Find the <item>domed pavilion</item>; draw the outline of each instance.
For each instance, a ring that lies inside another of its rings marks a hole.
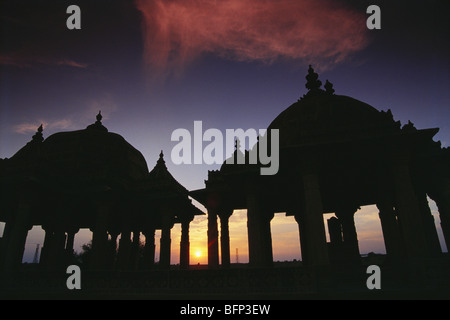
[[[230,266],[229,230],[228,221],[235,209],[247,209],[248,243],[250,264],[254,266],[271,266],[273,261],[270,223],[276,212],[285,212],[289,216],[294,216],[298,224],[303,265],[313,268],[325,268],[335,263],[354,264],[360,260],[357,232],[355,226],[354,215],[361,206],[377,205],[387,254],[392,261],[406,261],[413,263],[427,261],[442,253],[433,217],[428,204],[427,195],[435,201],[439,209],[442,230],[448,246],[450,239],[450,151],[432,140],[439,130],[435,128],[419,130],[410,122],[402,127],[399,121],[394,121],[391,111],[380,111],[365,103],[350,97],[336,94],[332,84],[327,79],[324,89],[317,73],[310,66],[307,77],[306,94],[276,117],[268,128],[266,137],[260,137],[258,143],[250,150],[243,153],[237,147],[232,157],[246,159],[246,163],[234,164],[224,163],[220,170],[209,172],[205,188],[191,192],[192,197],[204,204],[208,211],[209,267],[216,268],[219,264],[219,244],[217,216],[221,221],[220,240],[222,266]],[[252,164],[248,160],[252,152],[257,152],[261,139],[268,139],[273,128],[279,130],[279,172],[275,175],[260,175],[260,164]],[[335,213],[335,217],[328,221],[331,242],[327,243],[323,217],[324,213]]]
[[[41,226],[46,233],[39,264],[46,267],[65,266],[73,253],[74,239],[80,229],[90,229],[93,235],[90,265],[92,269],[109,269],[128,270],[149,269],[153,267],[155,252],[155,230],[162,229],[160,266],[167,269],[170,265],[170,231],[175,223],[182,223],[181,268],[189,268],[189,224],[196,215],[204,214],[192,204],[187,191],[166,169],[162,152],[153,170],[149,172],[147,164],[142,154],[118,134],[110,132],[102,123],[102,116],[99,112],[96,122],[83,130],[56,133],[44,140],[42,125],[30,142],[9,159],[2,159],[0,170],[0,221],[6,223],[3,237],[0,246],[0,256],[1,270],[12,271],[21,264],[28,232],[34,226]],[[141,233],[145,235],[145,244],[143,258],[139,252]]]

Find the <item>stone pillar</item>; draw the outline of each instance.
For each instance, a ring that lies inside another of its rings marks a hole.
[[[148,270],[153,269],[155,261],[155,228],[148,228],[144,231],[145,239],[144,256],[143,261],[144,269]]]
[[[308,266],[314,268],[326,267],[330,265],[326,241],[325,229],[323,219],[323,208],[319,183],[317,175],[313,173],[303,173],[302,178],[304,193],[304,211],[303,209],[304,216],[302,220],[304,226],[302,230],[305,235]]]
[[[71,256],[73,255],[74,251],[74,240],[76,232],[74,231],[69,231],[67,234],[66,246],[65,247],[66,255]]]
[[[233,210],[229,210],[227,211],[221,211],[219,215],[221,223],[221,249],[222,267],[227,268],[229,268],[231,263],[230,254],[230,249],[229,226],[229,219],[233,212]]]
[[[247,196],[247,219],[249,251],[249,261],[251,266],[260,267],[265,267],[273,265],[273,255],[270,222],[273,217],[273,213],[268,212],[267,208],[264,208],[263,199],[254,193],[249,193]]]
[[[131,247],[131,270],[135,270],[134,271],[138,270],[139,266],[139,262],[140,238],[140,232],[136,230],[134,231],[133,232],[133,239]]]
[[[5,250],[3,258],[3,272],[8,273],[19,269],[21,265],[27,236],[29,231],[32,227],[29,222],[30,214],[30,206],[26,204],[19,204],[16,213],[14,221],[8,222],[5,227],[3,240],[6,241]]]
[[[121,233],[121,237],[119,241],[119,248],[117,260],[117,269],[123,271],[128,270],[131,253],[131,231],[129,228],[125,228]]]
[[[271,221],[274,216],[274,212],[270,211],[271,210],[263,207],[263,215],[261,221],[261,228],[262,252],[263,256],[262,257],[262,265],[266,267],[273,267],[273,251],[271,231]]]
[[[330,238],[330,243],[338,245],[342,243],[343,239],[342,238],[342,229],[340,220],[335,217],[331,217],[331,218],[327,220],[328,227]]]
[[[167,225],[164,225],[162,229],[160,243],[160,268],[165,269],[169,269],[170,267],[171,245],[171,227]]]
[[[67,238],[66,234],[61,226],[44,226],[45,234],[44,243],[41,252],[41,256],[39,264],[45,267],[45,269],[52,270],[62,268],[66,265],[69,260],[69,254],[66,248],[67,246],[66,241],[69,241],[68,247],[72,249],[71,253],[73,254],[73,242],[71,243]]]
[[[49,253],[49,261],[48,266],[52,269],[56,269],[63,268],[65,264],[66,260],[65,250],[67,237],[66,238],[66,234],[61,228],[57,228],[54,232],[52,239],[51,249]]]
[[[301,258],[303,265],[308,265],[308,264],[307,251],[308,253],[306,242],[307,242],[306,235],[305,237],[306,232],[304,229],[304,225],[302,222],[301,214],[298,212],[294,214],[294,216],[299,228],[299,235],[301,251]]]
[[[418,262],[422,261],[429,256],[427,250],[426,239],[423,228],[423,223],[418,203],[411,180],[409,165],[405,162],[397,162],[394,171],[394,181],[395,193],[396,211],[398,218],[408,260],[411,262]]]
[[[404,248],[397,219],[394,210],[393,205],[385,202],[380,201],[377,205],[379,210],[379,214],[383,235],[386,251],[388,258],[391,262],[398,263],[402,262],[405,257],[404,252]]]
[[[189,229],[189,225],[193,218],[193,215],[192,218],[188,218],[184,217],[181,224],[182,228],[181,232],[180,251],[180,268],[183,270],[187,270],[189,269],[190,261],[190,250]]]
[[[208,211],[208,266],[210,269],[214,269],[218,268],[219,264],[219,256],[218,237],[217,214],[216,209],[209,208]]]
[[[328,244],[328,251],[330,263],[335,264],[342,264],[345,260],[343,249],[344,246],[342,234],[342,227],[340,219],[335,217],[331,217],[331,218],[327,220],[328,229],[330,237],[330,241]]]
[[[92,238],[92,250],[91,263],[90,267],[95,270],[100,269],[104,269],[106,266],[105,261],[106,263],[106,254],[108,246],[108,234],[106,230],[103,230],[96,228],[90,231],[94,232],[93,233]]]
[[[47,266],[48,264],[49,253],[51,250],[52,243],[53,237],[53,232],[49,227],[43,226],[43,228],[45,232],[45,236],[43,245],[41,249],[41,254],[39,264],[43,266]]]
[[[175,214],[171,210],[170,208],[163,209],[162,226],[160,244],[160,268],[165,269],[169,269],[171,264],[171,229],[174,224],[174,218]]]
[[[349,260],[349,262],[360,262],[360,254],[358,241],[356,229],[354,219],[354,215],[357,209],[342,209],[336,211],[336,215],[341,223],[345,256],[345,258]]]
[[[6,257],[5,257],[8,250],[8,244],[11,237],[11,233],[13,229],[14,225],[13,221],[7,220],[4,229],[1,245],[2,251],[1,250],[0,263],[0,274],[4,269],[4,265]]]

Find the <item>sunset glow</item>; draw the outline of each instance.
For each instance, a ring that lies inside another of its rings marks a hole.
[[[101,110],[104,125],[110,132],[118,134],[143,154],[150,170],[156,165],[161,149],[166,156],[166,166],[175,179],[189,191],[205,188],[208,171],[219,170],[222,165],[190,164],[176,165],[169,156],[176,143],[170,140],[173,131],[180,128],[193,129],[194,121],[202,121],[205,130],[213,128],[224,132],[228,129],[267,128],[277,116],[306,93],[305,82],[308,65],[313,64],[322,82],[331,81],[337,94],[353,97],[383,111],[391,109],[394,119],[404,125],[411,119],[417,129],[440,128],[434,139],[446,147],[450,147],[450,77],[450,53],[448,37],[448,4],[444,1],[408,1],[382,1],[382,30],[368,30],[366,25],[368,1],[302,0],[158,0],[76,1],[81,8],[82,22],[81,30],[67,30],[67,3],[63,1],[29,2],[25,11],[19,0],[1,2],[2,44],[0,48],[0,159],[11,158],[30,141],[42,123],[44,139],[58,132],[81,130],[94,123],[96,114]],[[301,259],[298,222],[282,213],[276,213],[271,223],[274,261]],[[354,216],[361,254],[386,252],[377,209],[374,205],[361,208]],[[247,210],[235,210],[229,221],[231,262],[248,263]],[[208,264],[207,215],[197,216],[190,224],[189,235],[191,264]],[[29,232],[23,261],[32,262],[37,244],[43,245],[45,234],[41,226],[36,226]],[[181,226],[178,220],[171,232],[171,264],[178,264],[180,259]],[[92,240],[92,231],[82,228],[75,236],[75,252]],[[437,206],[430,201],[442,248],[446,252]],[[155,260],[159,261],[161,231],[157,230],[155,236]],[[323,216],[325,223],[333,214],[329,212]],[[206,209],[194,201],[197,206],[206,213]],[[5,225],[0,223],[0,236]]]

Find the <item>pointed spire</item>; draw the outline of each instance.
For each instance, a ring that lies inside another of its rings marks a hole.
[[[35,142],[42,142],[44,141],[43,134],[43,125],[41,124],[39,128],[37,130],[36,134],[32,137],[32,141]]]

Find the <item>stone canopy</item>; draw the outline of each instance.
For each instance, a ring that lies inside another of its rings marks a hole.
[[[103,126],[100,112],[96,122],[83,130],[56,133],[44,139],[42,125],[30,142],[9,159],[2,159],[0,170],[0,221],[7,222],[0,250],[0,261],[2,269],[11,270],[21,263],[27,232],[35,225],[42,226],[45,232],[45,239],[40,264],[50,266],[63,264],[73,252],[74,235],[82,228],[88,228],[93,232],[92,247],[92,268],[115,268],[123,270],[153,267],[155,248],[154,240],[155,230],[161,229],[164,236],[162,240],[160,266],[170,267],[170,231],[175,223],[182,223],[184,232],[181,247],[183,269],[189,266],[189,224],[195,216],[203,214],[189,199],[187,190],[173,178],[165,166],[162,152],[154,169],[150,173],[143,155],[122,137]],[[145,256],[140,260],[136,257],[140,243],[140,233],[145,234]],[[116,246],[119,235],[121,245]]]
[[[192,191],[190,195],[208,208],[208,243],[215,245],[209,247],[209,264],[213,269],[219,265],[219,245],[217,217],[221,220],[220,240],[222,265],[230,266],[228,219],[235,209],[247,209],[248,240],[250,264],[257,266],[267,266],[273,263],[270,224],[275,212],[282,212],[295,217],[299,226],[302,261],[310,267],[328,266],[336,256],[343,256],[345,261],[358,261],[360,257],[357,234],[354,222],[354,215],[361,206],[377,204],[387,253],[393,260],[423,261],[440,254],[441,250],[433,218],[428,206],[427,195],[434,200],[439,208],[442,229],[448,246],[450,240],[449,179],[449,149],[441,148],[440,143],[432,140],[439,130],[435,128],[419,130],[410,122],[402,127],[400,121],[395,121],[391,111],[380,111],[365,103],[350,97],[335,94],[332,84],[327,80],[323,90],[317,72],[310,66],[306,79],[308,92],[274,119],[268,128],[265,138],[270,140],[270,129],[279,129],[279,172],[273,176],[263,176],[259,174],[260,164],[252,164],[248,160],[252,152],[257,152],[261,139],[251,150],[243,152],[237,147],[232,157],[243,157],[247,163],[235,165],[224,163],[220,170],[210,171],[204,189]],[[342,245],[327,244],[323,219],[323,213],[335,213],[337,219],[330,222],[338,227],[331,230],[334,239],[341,239]],[[340,254],[334,254],[338,246]]]

